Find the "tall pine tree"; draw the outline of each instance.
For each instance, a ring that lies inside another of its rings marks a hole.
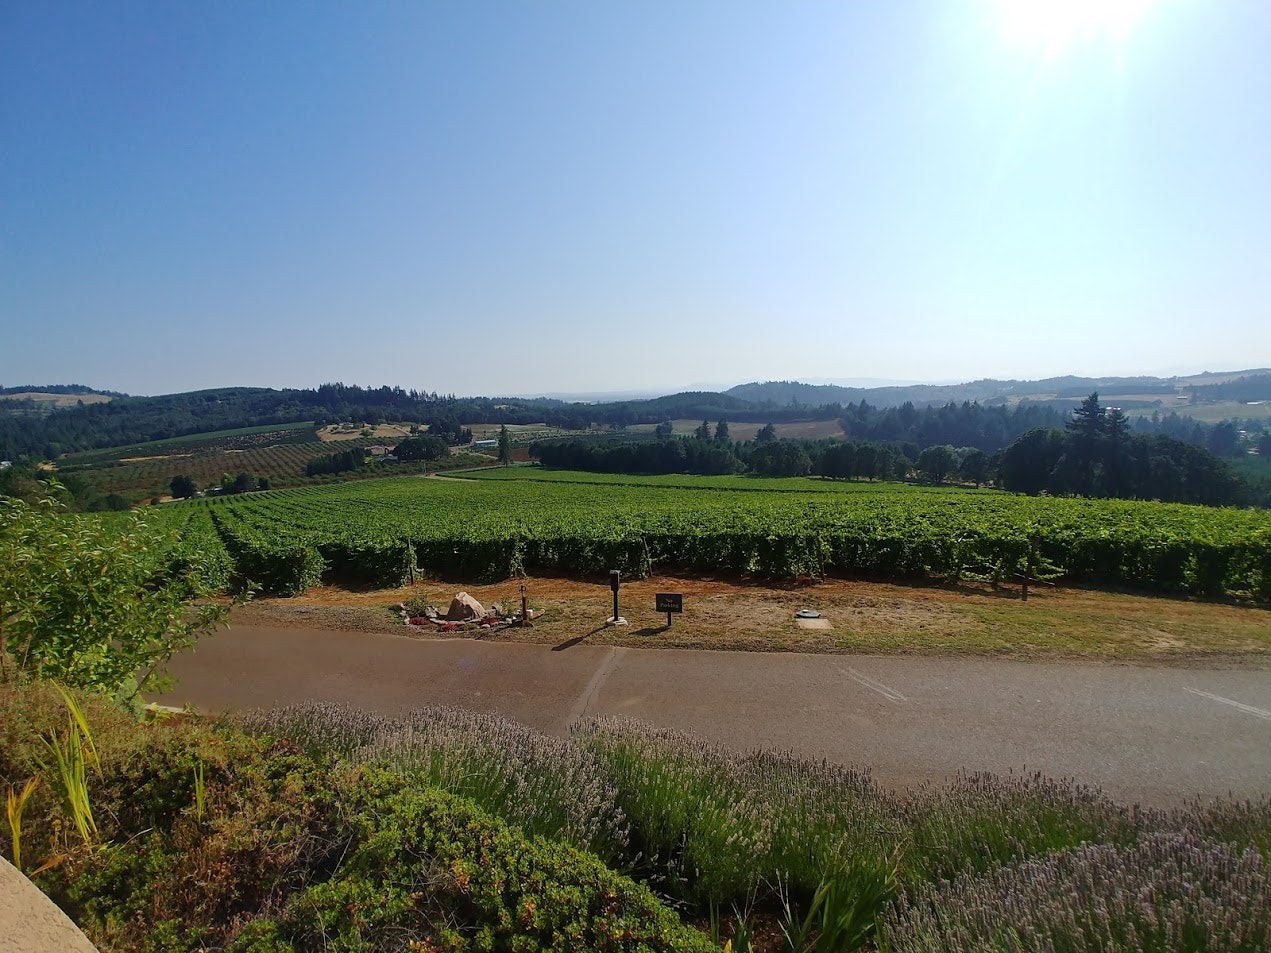
[[[1099,495],[1103,457],[1103,447],[1107,430],[1106,410],[1099,405],[1098,392],[1092,392],[1073,413],[1072,418],[1066,426],[1069,436],[1067,451],[1058,466],[1062,482],[1069,491],[1085,496]]]

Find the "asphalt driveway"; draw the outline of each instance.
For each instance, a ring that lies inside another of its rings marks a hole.
[[[1029,663],[979,658],[877,657],[611,648],[579,644],[566,648],[460,640],[428,640],[383,634],[237,626],[203,641],[171,664],[179,686],[158,701],[211,711],[280,705],[309,700],[338,701],[388,714],[428,705],[450,705],[496,711],[547,732],[564,733],[575,719],[594,714],[621,714],[688,731],[740,751],[761,747],[868,766],[883,783],[904,787],[965,770],[1034,771],[1100,785],[1117,799],[1165,806],[1195,796],[1271,794],[1271,669],[1260,665],[1196,668],[1063,662]]]

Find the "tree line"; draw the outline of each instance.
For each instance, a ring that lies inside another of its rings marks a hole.
[[[240,472],[233,476],[228,473],[222,474],[218,485],[208,488],[208,492],[224,495],[235,495],[260,490],[270,490],[271,481],[266,477],[257,478],[246,472]],[[185,499],[196,496],[200,491],[194,479],[187,474],[179,474],[172,477],[169,483],[170,493],[174,499]]]
[[[989,453],[979,447],[938,444],[921,447],[912,441],[812,440],[780,439],[773,425],[765,426],[752,441],[731,441],[726,419],[712,426],[705,420],[691,438],[675,438],[666,424],[657,427],[655,441],[600,443],[575,439],[541,442],[531,447],[531,455],[547,467],[611,473],[652,474],[684,473],[705,475],[743,473],[779,477],[816,475],[832,479],[913,480],[940,485],[952,480],[977,486],[992,484],[1021,493],[1150,499],[1216,505],[1266,505],[1270,503],[1209,451],[1160,434],[1131,434],[1127,417],[1120,410],[1101,407],[1097,394],[1090,394],[1062,428],[1037,427],[1019,436],[1000,452]]]
[[[1062,430],[1039,428],[1021,436],[1002,452],[998,467],[999,480],[1004,489],[1032,494],[1073,495],[1092,497],[1137,498],[1216,505],[1267,504],[1256,497],[1252,488],[1210,451],[1163,435],[1132,434],[1126,417],[1119,409],[1100,406],[1097,392],[1085,399]]]
[[[464,399],[396,387],[366,388],[335,383],[313,389],[228,388],[153,397],[118,397],[108,402],[61,408],[42,414],[8,412],[0,404],[0,459],[54,459],[64,453],[105,448],[222,430],[313,421],[318,425],[354,420],[368,423],[407,422],[425,424],[435,433],[449,434],[453,442],[464,442],[472,436],[461,423],[491,422],[536,423],[553,414],[552,402],[498,401],[488,398]],[[587,418],[558,413],[554,425],[587,427]]]
[[[364,448],[359,447],[349,450],[336,452],[306,461],[306,476],[312,476],[353,471],[363,468],[366,462],[366,452]]]
[[[919,450],[915,446],[859,441],[781,439],[775,436],[740,442],[701,436],[701,428],[692,439],[665,437],[655,441],[602,443],[573,439],[538,442],[530,447],[530,455],[546,467],[608,473],[721,475],[743,473],[775,477],[820,475],[831,479],[895,480],[918,479],[939,484],[956,476],[978,485],[988,482],[992,458],[976,448],[933,447]]]
[[[673,437],[654,441],[602,443],[573,439],[542,441],[530,445],[529,454],[545,466],[556,468],[608,473],[658,474],[683,473],[706,475],[722,475],[738,472],[739,464],[734,447],[703,440],[686,440]]]
[[[799,420],[837,420],[849,440],[974,448],[995,453],[1029,430],[1063,428],[1067,414],[1049,404],[1033,402],[988,406],[971,401],[919,407],[911,402],[884,408],[861,401],[767,408],[725,393],[690,392],[651,399],[588,404],[542,399],[459,397],[397,387],[366,388],[336,382],[309,389],[226,388],[154,397],[117,397],[109,402],[55,409],[47,413],[7,412],[0,402],[0,460],[54,459],[62,454],[229,429],[313,421],[320,425],[354,420],[369,423],[408,422],[421,424],[455,444],[471,439],[465,424],[543,424],[568,430],[654,424],[673,419],[762,420],[778,425]],[[1226,422],[1211,426],[1174,413],[1157,413],[1134,422],[1135,433],[1163,435],[1201,446],[1220,456],[1236,456],[1271,438],[1261,425]]]

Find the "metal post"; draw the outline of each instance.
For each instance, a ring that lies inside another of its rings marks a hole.
[[[619,605],[620,570],[612,570],[609,572],[610,584],[613,595],[613,611],[612,620],[615,625],[620,624]]]

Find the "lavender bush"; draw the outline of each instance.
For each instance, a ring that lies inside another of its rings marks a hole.
[[[385,717],[339,704],[321,703],[306,703],[272,710],[248,712],[235,719],[239,726],[250,732],[286,738],[313,755],[329,754],[346,759],[370,742],[388,723]]]
[[[1271,861],[1271,795],[1264,795],[1258,800],[1219,799],[1209,802],[1193,801],[1170,814],[1167,825],[1169,829],[1181,831],[1191,830],[1218,841],[1242,848],[1251,845],[1257,848],[1265,861]]]
[[[828,875],[847,876],[875,884],[880,906],[893,894],[896,864],[905,840],[895,803],[864,771],[765,751],[741,757],[683,733],[655,728],[625,718],[593,718],[575,728],[575,741],[588,747],[608,769],[625,813],[631,819],[633,842],[667,879],[666,890],[691,901],[708,904],[741,900],[772,887],[807,903]]]
[[[1271,881],[1261,855],[1251,847],[1242,851],[1189,833],[1149,834],[1134,846],[1086,845],[1001,867],[988,873],[920,889],[907,905],[893,908],[882,929],[880,949],[892,953],[985,953],[989,951],[1036,953],[1262,953],[1271,948]]]
[[[964,774],[900,797],[883,790],[862,770],[765,752],[741,756],[687,734],[620,718],[597,717],[578,724],[569,740],[545,735],[498,716],[437,707],[390,719],[338,706],[308,705],[250,717],[247,726],[356,763],[385,763],[408,776],[467,798],[525,830],[580,846],[700,911],[765,904],[810,943],[855,950],[874,941],[897,953],[938,950],[1068,951],[1270,950],[1266,856],[1271,846],[1271,800],[1196,802],[1166,813],[1118,804],[1095,788],[1039,775]],[[874,933],[886,915],[885,935]]]
[[[448,708],[424,708],[395,719],[372,715],[343,706],[309,704],[251,716],[247,727],[290,738],[310,749],[327,751],[355,763],[385,763],[428,784],[467,798],[529,834],[538,834],[581,847],[612,863],[626,853],[627,825],[613,788],[592,753],[561,738],[543,734],[499,715]]]
[[[746,799],[739,760],[688,735],[617,718],[595,718],[576,727],[573,740],[599,760],[619,795],[619,806],[632,822],[631,830],[634,868],[668,893],[702,904],[745,896],[754,890],[763,875],[763,859],[771,851],[772,819],[761,803]]]
[[[908,800],[903,814],[913,840],[904,864],[905,883],[916,884],[935,879],[948,879],[967,870],[983,871],[998,864],[1091,842],[1118,845],[1130,844],[1143,832],[1164,827],[1164,814],[1114,802],[1097,788],[1035,774],[1020,776],[965,772],[943,783],[922,785]]]
[[[814,891],[826,873],[850,871],[884,875],[894,870],[909,840],[894,798],[879,787],[866,770],[759,750],[740,759],[742,792],[762,805],[771,827],[769,850],[763,861],[768,871],[802,891]]]

